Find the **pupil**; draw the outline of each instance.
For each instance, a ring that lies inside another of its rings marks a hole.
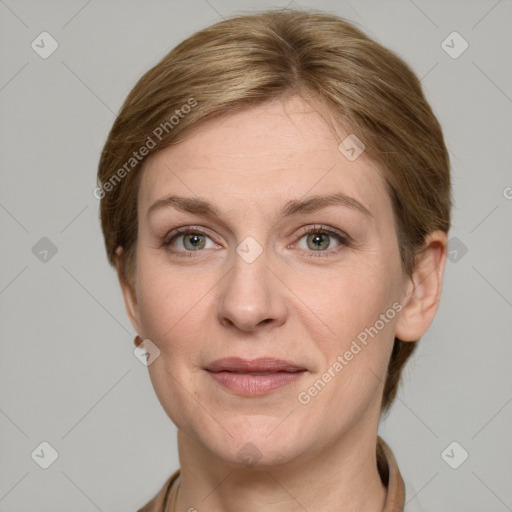
[[[327,247],[326,246],[323,233],[322,234],[317,233],[312,235],[312,242],[316,248],[315,250],[323,248]]]
[[[188,236],[184,238],[184,243],[185,247],[189,250],[202,249],[204,245],[204,240],[203,242],[202,237],[204,235],[197,234],[189,234]]]
[[[189,242],[191,239],[193,245],[197,245],[200,244],[200,240],[199,235],[191,235]]]

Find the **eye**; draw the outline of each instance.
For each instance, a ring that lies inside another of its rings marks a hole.
[[[173,253],[183,253],[178,255],[191,256],[193,255],[189,253],[198,252],[204,249],[209,249],[214,248],[217,246],[208,235],[196,228],[192,227],[186,227],[184,228],[179,228],[173,231],[163,244]]]
[[[350,245],[350,237],[342,232],[322,226],[312,226],[301,230],[298,234],[299,240],[295,243],[302,251],[309,252],[308,257],[324,257],[333,256],[338,253],[345,247]],[[205,233],[196,227],[188,226],[189,227],[177,228],[166,237],[162,244],[170,252],[178,256],[186,256],[190,257],[197,256],[205,249],[214,249],[220,247]]]
[[[349,245],[349,237],[342,233],[321,226],[315,226],[304,229],[299,233],[300,238],[296,245],[301,249],[307,251],[312,251],[311,257],[316,257],[331,256],[341,251],[345,246]]]

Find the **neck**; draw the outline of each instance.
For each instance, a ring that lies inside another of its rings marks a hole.
[[[206,510],[210,512],[261,512],[294,512],[301,509],[322,512],[341,510],[345,512],[382,512],[387,491],[383,485],[377,468],[376,453],[377,427],[370,429],[354,429],[333,442],[325,444],[315,452],[304,453],[283,464],[261,467],[248,467],[227,463],[210,452],[179,430],[178,435],[178,446],[180,455],[181,479],[176,511],[183,512]]]

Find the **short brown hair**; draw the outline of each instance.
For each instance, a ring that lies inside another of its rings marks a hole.
[[[311,97],[328,119],[346,128],[364,142],[366,154],[382,170],[392,202],[403,270],[410,276],[427,234],[438,229],[448,232],[450,225],[451,201],[450,163],[441,128],[423,93],[419,79],[405,62],[393,52],[371,39],[352,24],[336,16],[315,10],[273,10],[236,16],[201,30],[179,44],[156,65],[142,76],[126,99],[114,123],[102,152],[98,172],[101,222],[109,261],[115,266],[115,248],[122,247],[121,273],[132,283],[136,261],[135,252],[137,233],[137,193],[143,166],[149,155],[134,157],[134,152],[151,147],[151,154],[180,140],[201,123],[214,117],[254,106],[268,100],[300,95]],[[387,411],[396,395],[401,371],[417,344],[395,339],[383,393],[382,410]]]

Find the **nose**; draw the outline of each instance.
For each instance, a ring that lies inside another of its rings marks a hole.
[[[219,284],[222,288],[218,304],[218,317],[221,324],[226,327],[235,328],[245,332],[252,332],[262,329],[272,329],[285,323],[288,312],[286,296],[286,286],[271,268],[265,251],[256,260],[249,263],[236,253],[232,269]]]

